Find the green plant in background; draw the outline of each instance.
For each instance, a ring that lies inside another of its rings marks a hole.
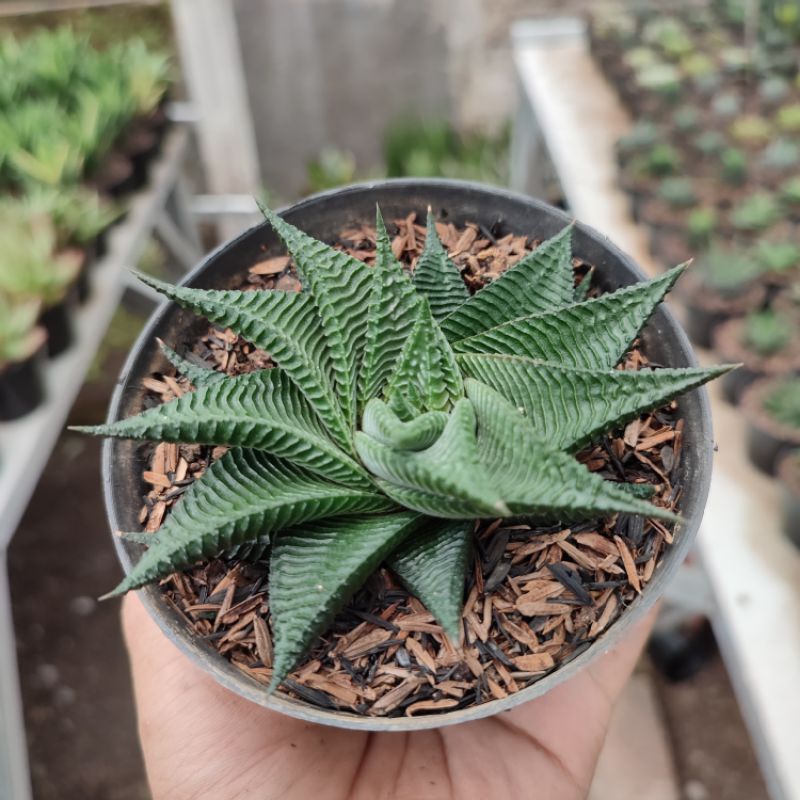
[[[648,19],[643,26],[641,35],[644,42],[657,47],[671,60],[679,60],[692,52],[694,48],[692,39],[682,21],[676,17],[660,15]]]
[[[759,157],[759,165],[763,168],[771,170],[780,171],[790,170],[796,167],[800,164],[800,146],[796,143],[782,137],[771,142],[762,152]]]
[[[740,185],[744,183],[747,178],[748,172],[748,160],[746,154],[740,149],[731,147],[727,147],[720,154],[721,177],[727,183],[734,185]]]
[[[56,229],[58,248],[74,245],[84,246],[90,243],[119,217],[121,210],[117,205],[103,199],[93,190],[79,186],[70,188],[55,189],[47,188],[37,188],[21,200],[12,200],[0,201],[0,214],[2,216],[8,203],[19,203],[26,213],[32,216],[48,216]]]
[[[711,244],[718,225],[718,217],[717,212],[712,208],[705,207],[692,210],[688,215],[686,225],[688,243],[693,247],[698,248],[708,248]]]
[[[791,91],[791,83],[785,78],[778,75],[769,75],[760,81],[758,89],[758,95],[762,102],[768,105],[775,105],[781,103],[787,98]]]
[[[800,429],[800,378],[792,377],[778,382],[771,391],[767,393],[763,401],[763,409],[778,423],[796,429]]]
[[[721,48],[719,55],[720,63],[725,71],[732,74],[740,74],[747,71],[751,67],[752,61],[752,54],[746,47],[734,46]]]
[[[165,53],[151,50],[140,37],[118,44],[113,54],[124,67],[124,73],[127,77],[127,87],[134,104],[136,114],[142,116],[150,115],[161,102],[169,86],[171,74],[171,60]]]
[[[770,140],[772,129],[770,123],[764,118],[754,114],[749,114],[738,118],[731,124],[729,132],[733,140],[743,145],[750,146],[756,146],[764,144]]]
[[[742,342],[746,347],[762,357],[770,357],[781,351],[791,342],[793,333],[791,321],[786,315],[769,310],[752,313],[745,318],[742,333]]]
[[[681,133],[691,133],[699,128],[701,121],[701,116],[699,110],[695,107],[691,105],[683,105],[675,110],[672,116],[672,120],[675,130]]]
[[[760,191],[749,196],[733,208],[730,217],[732,225],[738,230],[748,232],[763,231],[775,224],[782,217],[782,211],[779,203],[771,193]]]
[[[739,249],[731,249],[713,245],[703,256],[697,259],[695,266],[696,273],[703,284],[718,294],[725,297],[734,297],[739,295],[750,286],[757,277],[762,274],[762,269],[758,262],[746,251]]]
[[[37,352],[44,344],[46,337],[44,330],[37,324],[41,308],[40,303],[36,301],[13,302],[0,293],[0,372],[9,365],[25,361]]]
[[[658,143],[662,135],[658,125],[650,120],[640,120],[634,124],[628,132],[617,140],[616,147],[618,157],[624,159],[631,155],[643,152]]]
[[[736,91],[730,90],[718,94],[714,96],[711,102],[711,110],[714,115],[721,119],[727,119],[735,117],[740,113],[742,106],[742,99],[740,94]]]
[[[636,80],[639,87],[644,90],[653,92],[663,98],[673,102],[679,98],[681,90],[681,75],[679,69],[672,64],[656,63],[640,69],[636,72]]]
[[[779,191],[780,197],[784,203],[795,208],[800,207],[800,176],[795,176],[788,179],[781,184]]]
[[[352,153],[332,147],[327,147],[322,150],[317,158],[309,162],[307,166],[307,173],[308,181],[311,192],[321,191],[352,183],[356,178],[356,160]]]
[[[87,429],[96,434],[140,439],[213,443],[231,447],[188,490],[157,533],[129,536],[150,546],[113,594],[121,594],[220,553],[244,555],[271,551],[269,588],[275,652],[271,690],[275,689],[355,590],[384,561],[423,602],[453,640],[460,639],[463,590],[475,520],[518,517],[567,521],[621,511],[672,520],[674,515],[642,499],[635,491],[591,473],[572,455],[587,442],[723,372],[724,368],[621,371],[614,368],[681,271],[680,267],[655,280],[575,304],[569,227],[550,239],[477,294],[470,296],[456,266],[448,259],[429,216],[426,245],[411,279],[395,259],[380,214],[377,220],[377,260],[374,268],[319,242],[265,211],[296,263],[304,291],[207,291],[146,281],[174,301],[234,330],[272,355],[279,367],[233,378],[189,365],[187,375],[198,390],[127,420]],[[177,354],[167,351],[177,365],[187,365]]]
[[[673,209],[685,209],[694,205],[697,201],[697,195],[691,180],[684,177],[669,177],[663,179],[660,183],[657,190],[657,196]]]
[[[510,139],[510,125],[505,125],[499,133],[493,135],[479,132],[458,133],[447,121],[401,121],[389,127],[384,138],[383,149],[387,177],[443,177],[473,180],[501,185],[507,183],[508,150]]]
[[[81,259],[75,252],[56,253],[56,230],[48,217],[27,215],[24,208],[20,206],[15,213],[5,213],[0,221],[0,292],[15,302],[40,301],[45,309],[61,301],[76,279],[81,266]]]
[[[694,51],[687,54],[681,59],[680,64],[681,68],[686,76],[694,79],[712,76],[716,74],[717,68],[713,59],[705,53]]]
[[[651,175],[656,177],[660,177],[672,175],[679,171],[681,164],[681,158],[677,149],[668,143],[660,142],[648,149],[643,156],[643,165],[646,172]]]
[[[625,64],[636,73],[642,70],[661,63],[661,59],[654,49],[648,47],[640,46],[631,48],[624,53],[622,57],[623,63]]]
[[[800,102],[783,106],[776,112],[776,124],[780,131],[787,134],[800,134]]]
[[[777,273],[785,273],[800,265],[800,246],[791,241],[779,241],[761,240],[754,246],[754,256],[766,270]]]
[[[721,152],[726,147],[726,140],[723,134],[717,131],[707,130],[700,133],[693,139],[692,143],[696,150],[704,155],[713,155]]]

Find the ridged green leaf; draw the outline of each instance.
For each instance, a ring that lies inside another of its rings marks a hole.
[[[385,402],[374,398],[366,406],[362,421],[362,431],[381,443],[393,448],[404,450],[422,450],[432,445],[444,430],[448,417],[447,413],[435,411],[426,412],[408,421],[401,420]]]
[[[560,450],[574,451],[603,433],[620,426],[643,413],[660,407],[674,397],[725,373],[730,367],[699,368],[626,371],[587,371],[536,362],[528,359],[506,356],[465,355],[458,358],[464,373],[492,387],[515,406],[523,411],[538,435]]]
[[[324,632],[336,614],[370,575],[381,563],[419,524],[420,516],[409,511],[381,516],[349,517],[306,524],[277,534],[272,550],[269,585],[269,601],[273,619],[274,641],[273,675],[269,690],[274,691],[317,636]]]
[[[478,422],[478,450],[481,461],[498,485],[502,486],[511,514],[532,518],[568,520],[577,516],[592,515],[600,516],[615,512],[639,514],[675,521],[675,515],[650,503],[639,499],[629,492],[591,472],[583,465],[538,435],[524,415],[494,390],[476,380],[467,379],[466,389]]]
[[[229,327],[257,346],[266,350],[290,377],[313,406],[338,444],[349,451],[351,447],[350,427],[334,394],[331,361],[324,329],[320,325],[313,299],[306,294],[278,291],[201,290],[167,284],[142,274],[141,280],[169,298],[216,323]]]
[[[386,389],[386,394],[391,408],[400,417],[407,420],[427,411],[447,411],[457,399],[463,396],[463,383],[452,349],[433,318],[427,300],[423,299],[418,304],[415,325],[407,339]]]
[[[415,266],[413,278],[416,289],[428,298],[433,318],[440,321],[452,313],[468,299],[469,293],[458,268],[448,257],[439,238],[432,213],[429,208],[427,216],[427,226],[425,247]]]
[[[359,407],[362,411],[369,400],[379,395],[392,372],[417,319],[419,298],[409,277],[393,254],[382,216],[379,209],[376,213],[376,234],[377,242],[376,261],[373,269],[372,286],[369,295],[369,307],[365,346],[358,377]]]
[[[382,480],[381,487],[391,497],[395,498],[394,487],[441,496],[456,504],[458,518],[501,516],[507,514],[507,507],[480,460],[477,447],[475,414],[469,401],[462,399],[455,404],[442,434],[429,448],[420,451],[400,450],[388,447],[362,432],[356,433],[356,447],[361,460],[373,474]],[[414,510],[426,511],[434,516],[451,516],[447,512],[440,514],[426,508]],[[403,501],[404,505],[414,508],[414,504]]]
[[[210,466],[201,478],[193,483],[175,506],[157,533],[153,535],[150,546],[127,576],[111,594],[118,595],[187,567],[200,559],[213,557],[292,525],[313,520],[350,514],[375,513],[391,510],[394,504],[375,492],[353,489],[323,480],[314,474],[264,452],[234,448]]]
[[[571,262],[571,246],[572,226],[570,225],[540,245],[486,287],[476,293],[441,322],[442,330],[451,342],[469,337],[518,317],[522,314],[546,313],[573,303],[573,272]]]
[[[454,349],[458,352],[516,355],[567,366],[597,370],[609,369],[617,364],[628,350],[644,325],[685,268],[684,264],[653,280],[636,284],[578,304],[570,305],[548,313],[513,320],[466,339],[454,343]]]
[[[436,619],[453,642],[458,645],[461,637],[461,617],[464,600],[464,584],[471,554],[474,524],[472,520],[428,520],[397,548],[389,560],[388,565],[397,575],[410,592],[416,596]]]
[[[313,299],[327,342],[330,361],[337,387],[337,397],[341,411],[351,428],[355,425],[357,368],[365,344],[369,306],[363,302],[373,282],[373,272],[367,265],[345,252],[331,247],[311,237],[290,224],[264,206],[262,210],[266,218],[284,242],[293,259],[300,277]]]
[[[118,422],[80,429],[97,435],[173,442],[239,446],[269,452],[305,467],[331,480],[352,486],[370,488],[370,478],[361,466],[331,442],[322,423],[312,407],[282,369],[272,368],[236,377],[224,377],[175,399]]]
[[[161,350],[164,355],[174,368],[190,382],[193,386],[198,387],[225,379],[225,374],[212,369],[200,366],[191,361],[187,358],[179,354],[159,339],[158,343]]]

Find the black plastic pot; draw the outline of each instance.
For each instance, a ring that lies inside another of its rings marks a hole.
[[[40,405],[44,398],[44,388],[41,375],[42,352],[39,352],[24,361],[10,364],[0,369],[0,421],[9,421],[17,419],[27,414]]]
[[[781,378],[766,378],[754,382],[741,396],[741,405],[748,419],[747,438],[747,447],[748,455],[754,465],[767,474],[774,475],[783,456],[792,450],[800,447],[800,430],[783,425],[774,420],[763,408],[763,401],[770,391],[780,382]]]
[[[63,300],[41,312],[40,323],[47,333],[46,353],[49,358],[57,357],[68,349],[74,341],[73,317],[78,301],[78,289],[76,285]]]
[[[531,686],[507,698],[482,705],[426,717],[381,719],[325,710],[278,694],[268,698],[262,686],[242,673],[197,636],[164,599],[157,586],[139,591],[145,605],[167,636],[196,663],[227,688],[256,703],[302,719],[347,728],[393,731],[433,728],[488,716],[540,696],[575,674],[615,644],[639,621],[662,592],[688,551],[702,517],[711,475],[713,440],[706,392],[696,389],[679,398],[678,413],[685,420],[681,476],[684,491],[678,508],[685,521],[643,592],[608,630],[570,661]],[[478,223],[501,234],[512,232],[544,238],[554,235],[571,221],[566,214],[537,200],[499,189],[448,180],[398,180],[352,186],[312,197],[283,211],[285,219],[318,238],[333,242],[344,228],[374,220],[376,202],[387,220],[404,217],[413,209],[422,219],[429,204],[437,217],[457,224]],[[129,355],[110,405],[109,422],[126,417],[143,409],[141,379],[166,366],[155,339],[182,344],[204,329],[206,323],[172,303],[165,303],[154,313]],[[136,530],[143,487],[141,475],[144,468],[141,447],[130,441],[110,439],[104,443],[103,462],[104,492],[111,531]],[[227,288],[240,285],[250,266],[264,259],[266,252],[283,252],[279,240],[270,227],[263,223],[213,252],[184,280],[184,284],[204,288]],[[574,232],[574,255],[596,266],[598,283],[608,291],[644,279],[636,264],[599,233],[578,223]],[[688,339],[664,305],[657,310],[642,335],[647,354],[658,363],[680,367],[696,365]],[[114,544],[126,572],[141,556],[142,548],[114,537]]]
[[[796,452],[782,459],[778,467],[778,474],[781,484],[783,523],[785,535],[794,546],[800,549],[800,462]]]

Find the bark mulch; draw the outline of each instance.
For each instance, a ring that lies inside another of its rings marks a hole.
[[[537,527],[504,524],[502,520],[475,523],[475,563],[466,581],[462,645],[451,644],[428,611],[384,568],[374,574],[284,684],[282,691],[320,707],[375,716],[410,716],[466,707],[515,694],[581,653],[616,621],[649,581],[672,538],[670,527],[656,520],[619,514],[611,518],[563,526]],[[165,596],[196,632],[245,673],[265,685],[270,682],[272,658],[271,621],[268,599],[268,563],[216,559],[165,579],[161,585]],[[645,415],[577,455],[580,461],[605,478],[643,483],[656,487],[655,503],[673,509],[679,504],[682,427],[674,404]],[[180,495],[226,448],[162,443],[149,447],[148,490],[139,517],[145,531],[156,532]],[[479,289],[540,243],[522,236],[504,235],[471,225],[438,224],[441,239],[471,290]],[[183,344],[198,362],[233,375],[272,366],[269,357],[230,331],[210,327],[203,337]],[[249,270],[244,288],[301,289],[288,256],[267,257]],[[424,245],[424,229],[412,214],[394,223],[393,251],[411,270]],[[148,404],[161,403],[192,389],[183,378],[165,372],[144,380]],[[366,226],[342,231],[342,248],[370,264],[375,256],[374,229]],[[649,364],[637,341],[621,367],[633,371]],[[590,272],[590,265],[574,260],[576,284]]]

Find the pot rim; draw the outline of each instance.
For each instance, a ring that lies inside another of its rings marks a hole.
[[[320,708],[278,693],[268,696],[263,685],[243,673],[196,637],[177,613],[168,606],[157,586],[149,585],[137,591],[150,615],[173,644],[224,687],[261,706],[304,721],[353,730],[395,732],[431,729],[489,717],[541,696],[571,678],[618,644],[652,607],[687,554],[700,525],[710,485],[714,443],[708,396],[702,387],[687,394],[696,406],[698,429],[693,456],[695,460],[691,484],[695,510],[676,530],[675,540],[657,566],[653,577],[614,623],[577,655],[531,685],[505,698],[433,715],[414,717],[373,717]],[[480,195],[484,202],[499,199],[560,221],[565,225],[575,221],[575,228],[625,267],[638,282],[647,278],[633,260],[602,234],[541,200],[502,188],[466,181],[431,178],[399,178],[362,182],[318,193],[277,211],[281,215],[290,211],[296,215],[311,206],[334,199],[346,202],[348,196],[390,188],[402,190],[428,189]],[[141,350],[153,340],[155,331],[175,305],[165,300],[156,308],[131,349],[119,377],[109,405],[108,422],[119,420],[124,392]],[[111,476],[116,465],[113,452],[114,439],[105,438],[102,451],[102,479],[106,511],[117,556],[127,575],[132,565],[132,558],[115,532],[120,529]],[[698,366],[688,337],[665,303],[655,313],[661,315],[667,329],[660,335],[672,338],[688,366]],[[267,224],[263,222],[215,248],[180,281],[181,285],[189,284],[224,252]]]

